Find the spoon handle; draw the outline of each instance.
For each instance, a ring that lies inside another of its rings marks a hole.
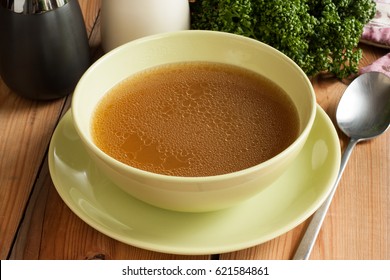
[[[340,168],[337,178],[332,188],[330,193],[327,198],[313,216],[299,245],[293,257],[293,260],[307,260],[310,255],[317,238],[319,232],[336,190],[339,182],[344,171],[346,165],[349,159],[353,149],[359,140],[351,138],[346,149],[345,150],[341,159]]]

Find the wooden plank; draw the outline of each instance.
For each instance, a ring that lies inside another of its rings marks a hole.
[[[33,185],[52,133],[56,124],[64,102],[62,99],[49,102],[39,102],[23,99],[7,88],[3,81],[0,78],[0,156],[0,200],[1,198],[0,209],[1,216],[0,223],[0,258],[3,259],[7,257],[15,234],[30,194]]]
[[[20,97],[10,90],[0,78],[0,156],[0,197],[2,201],[0,205],[0,212],[3,218],[0,221],[0,259],[4,259],[8,257],[17,231],[25,210],[29,201],[29,197],[45,157],[46,151],[52,134],[60,116],[64,106],[66,98],[59,99],[54,101],[44,102],[28,100]],[[81,7],[88,6],[89,8],[84,15],[86,19],[87,29],[90,33],[94,24],[94,19],[98,14],[100,6],[100,0],[96,1],[79,0]]]
[[[15,235],[30,195],[34,183],[43,159],[52,133],[57,122],[64,104],[64,99],[47,102],[40,102],[24,99],[18,96],[7,87],[4,82],[0,79],[0,156],[0,198],[2,202],[0,206],[1,217],[0,222],[0,259],[5,259],[8,255]],[[80,7],[88,6],[87,11],[92,11],[97,15],[100,5],[100,0],[96,1],[92,1],[80,0]],[[94,23],[94,17],[84,14],[86,17],[86,22],[87,30],[91,31]]]
[[[100,11],[101,1],[102,0],[78,0],[79,2],[80,7],[83,13],[85,25],[86,26],[87,34],[89,34],[89,38],[93,33],[92,30],[94,29],[96,22],[96,18],[97,18]],[[91,41],[90,39],[90,45],[95,46],[95,44],[93,44],[97,41]]]

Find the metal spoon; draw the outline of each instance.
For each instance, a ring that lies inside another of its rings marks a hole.
[[[339,127],[350,139],[348,146],[346,148],[341,160],[340,170],[338,176],[330,194],[322,205],[313,216],[293,258],[295,260],[305,260],[309,258],[311,252],[321,227],[346,165],[354,147],[358,142],[374,138],[385,132],[390,127],[390,78],[383,74],[378,72],[368,72],[355,79],[348,87],[345,91],[339,103],[336,114],[337,123]]]

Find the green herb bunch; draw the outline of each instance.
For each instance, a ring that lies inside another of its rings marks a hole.
[[[362,50],[357,46],[364,27],[374,16],[376,4],[373,0],[196,0],[191,6],[191,29],[197,29],[223,31],[242,35],[256,39],[270,45],[284,53],[296,62],[309,77],[324,72],[330,73],[339,78],[345,78],[352,74],[357,73],[359,62],[362,56]]]

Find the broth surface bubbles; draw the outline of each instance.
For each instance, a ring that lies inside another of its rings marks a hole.
[[[167,64],[145,70],[129,77],[111,89],[98,104],[92,120],[92,129],[93,139],[99,148],[112,157],[135,168],[166,175],[194,177],[220,175],[245,169],[256,165],[273,157],[289,146],[297,138],[299,131],[299,119],[295,106],[285,91],[271,81],[256,73],[243,68],[226,64],[206,62],[187,62],[184,63]]]

